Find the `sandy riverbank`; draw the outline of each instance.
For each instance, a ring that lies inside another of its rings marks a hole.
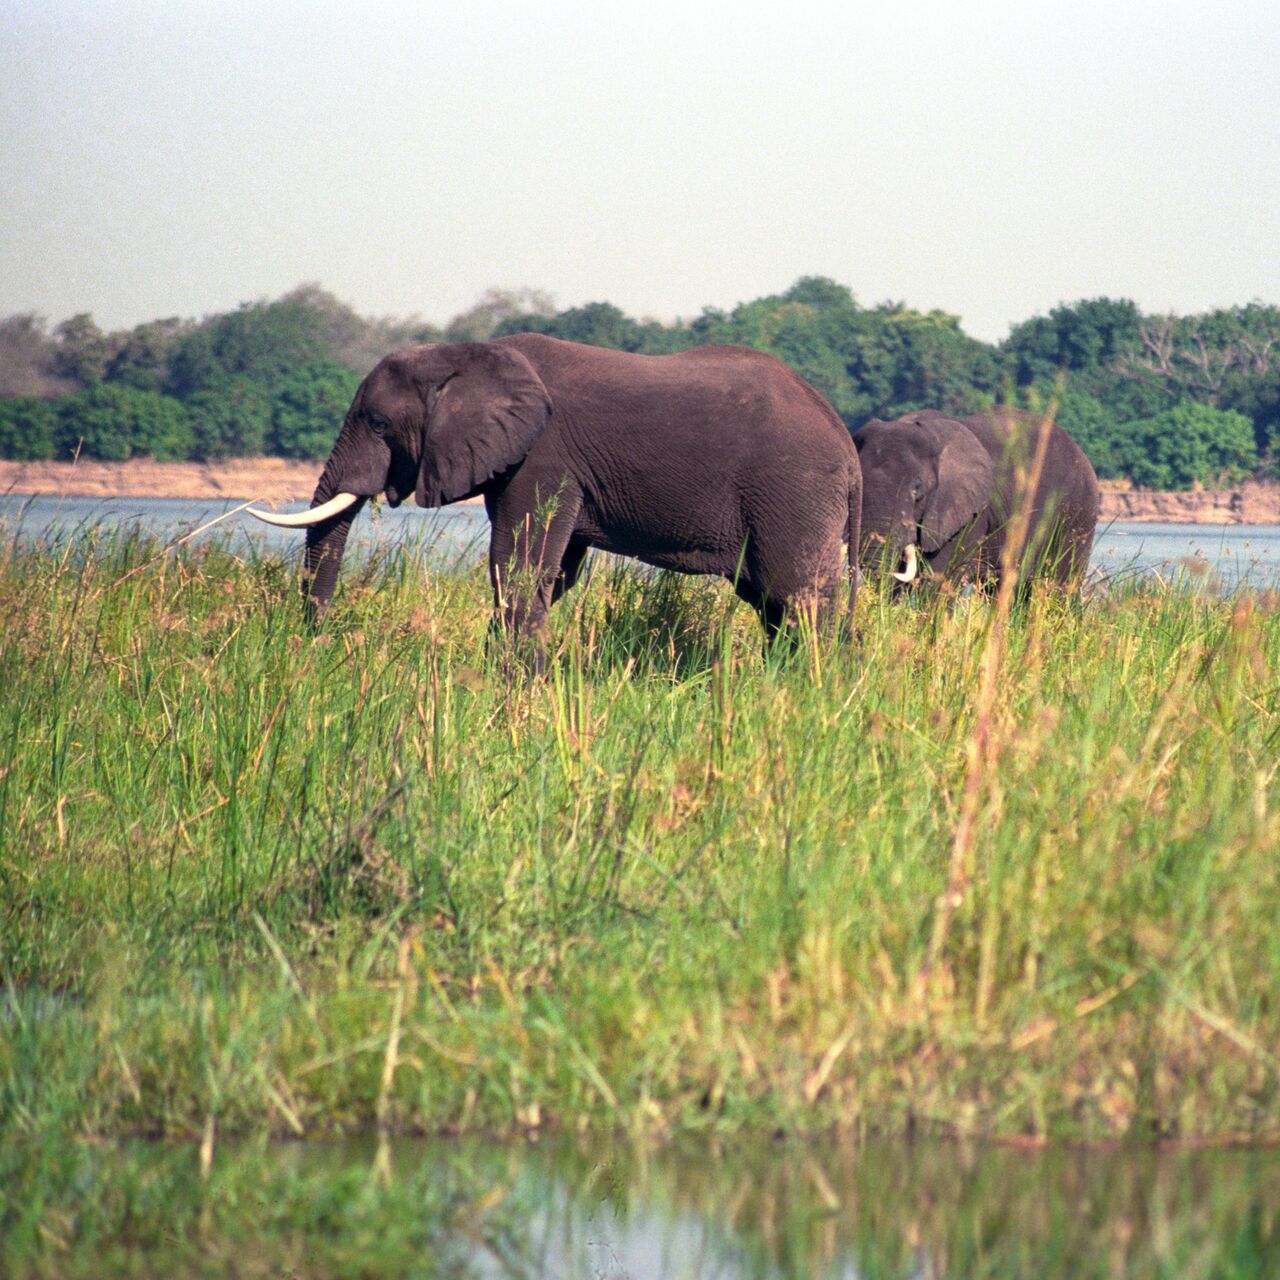
[[[166,463],[145,459],[118,463],[84,460],[73,463],[49,462],[17,462],[0,460],[0,493],[78,496],[248,500],[259,499],[268,502],[303,501],[311,498],[322,464],[275,458],[247,458],[215,463]]]
[[[0,461],[0,493],[27,494],[245,500],[256,499],[270,503],[309,500],[320,472],[320,463],[273,458],[255,458],[205,464],[189,463],[164,463],[147,460],[112,463],[84,460],[74,463]],[[1132,489],[1124,482],[1109,481],[1103,483],[1102,520],[1219,524],[1280,524],[1280,484],[1248,482],[1234,489],[1168,493]]]

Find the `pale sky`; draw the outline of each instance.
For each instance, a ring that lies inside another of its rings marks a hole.
[[[418,316],[441,324],[492,287],[545,289],[561,308],[606,299],[632,315],[668,321],[780,291],[806,273],[834,277],[868,305],[889,299],[957,313],[972,335],[999,340],[1011,324],[1085,296],[1131,297],[1147,311],[1193,312],[1257,299],[1280,304],[1280,0],[1078,0],[1074,3],[888,0],[785,4],[435,0],[431,3],[166,0],[0,0],[0,316],[34,310],[54,322],[87,310],[107,329],[173,315],[197,318],[315,281],[366,315]]]

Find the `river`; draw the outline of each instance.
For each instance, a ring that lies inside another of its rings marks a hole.
[[[502,1143],[479,1139],[393,1139],[382,1147],[373,1136],[332,1142],[223,1144],[215,1154],[213,1176],[233,1170],[267,1186],[286,1174],[315,1189],[381,1178],[387,1189],[422,1187],[457,1206],[461,1229],[450,1232],[440,1274],[486,1280],[1050,1280],[1251,1280],[1280,1275],[1280,1161],[1272,1149],[1033,1148],[934,1140],[860,1141],[691,1137],[657,1145],[601,1139],[582,1146],[563,1137]],[[179,1171],[195,1166],[193,1146],[132,1144],[96,1158],[100,1177],[111,1179],[113,1164],[130,1157]],[[375,1252],[360,1274],[381,1274]]]
[[[1111,522],[1099,529],[1091,561],[1096,581],[1118,583],[1140,575],[1222,589],[1280,587],[1280,525],[1209,525]],[[267,526],[240,512],[219,521],[241,503],[145,498],[32,497],[0,494],[0,540],[25,542],[59,538],[90,531],[139,531],[167,542],[186,536],[212,522],[218,522],[196,534],[192,541],[218,540],[235,552],[282,554],[301,547],[301,532]],[[411,506],[361,516],[353,525],[350,547],[357,554],[401,545],[423,551],[439,563],[466,563],[483,558],[489,529],[482,506],[467,503],[427,512]],[[307,504],[298,502],[283,509],[302,510]]]

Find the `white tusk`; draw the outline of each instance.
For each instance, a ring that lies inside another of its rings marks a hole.
[[[918,569],[917,549],[915,544],[909,544],[906,548],[906,559],[907,563],[905,572],[894,572],[892,576],[897,580],[904,583],[910,583],[916,578]]]
[[[264,522],[281,527],[305,527],[313,525],[340,513],[359,501],[358,495],[342,492],[322,504],[299,513],[287,514],[279,514],[258,510],[252,507],[247,508],[248,512]]]

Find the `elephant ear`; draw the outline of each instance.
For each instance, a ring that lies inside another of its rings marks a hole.
[[[415,496],[418,506],[435,507],[470,496],[490,480],[521,461],[543,429],[553,409],[548,391],[527,358],[512,348],[486,343],[465,343],[447,350],[435,349],[430,385],[418,387],[428,408],[422,427],[420,467]],[[442,377],[438,360],[447,355]]]
[[[937,485],[925,504],[920,518],[922,551],[933,554],[974,520],[991,503],[994,469],[990,456],[974,434],[957,422],[939,453]]]

